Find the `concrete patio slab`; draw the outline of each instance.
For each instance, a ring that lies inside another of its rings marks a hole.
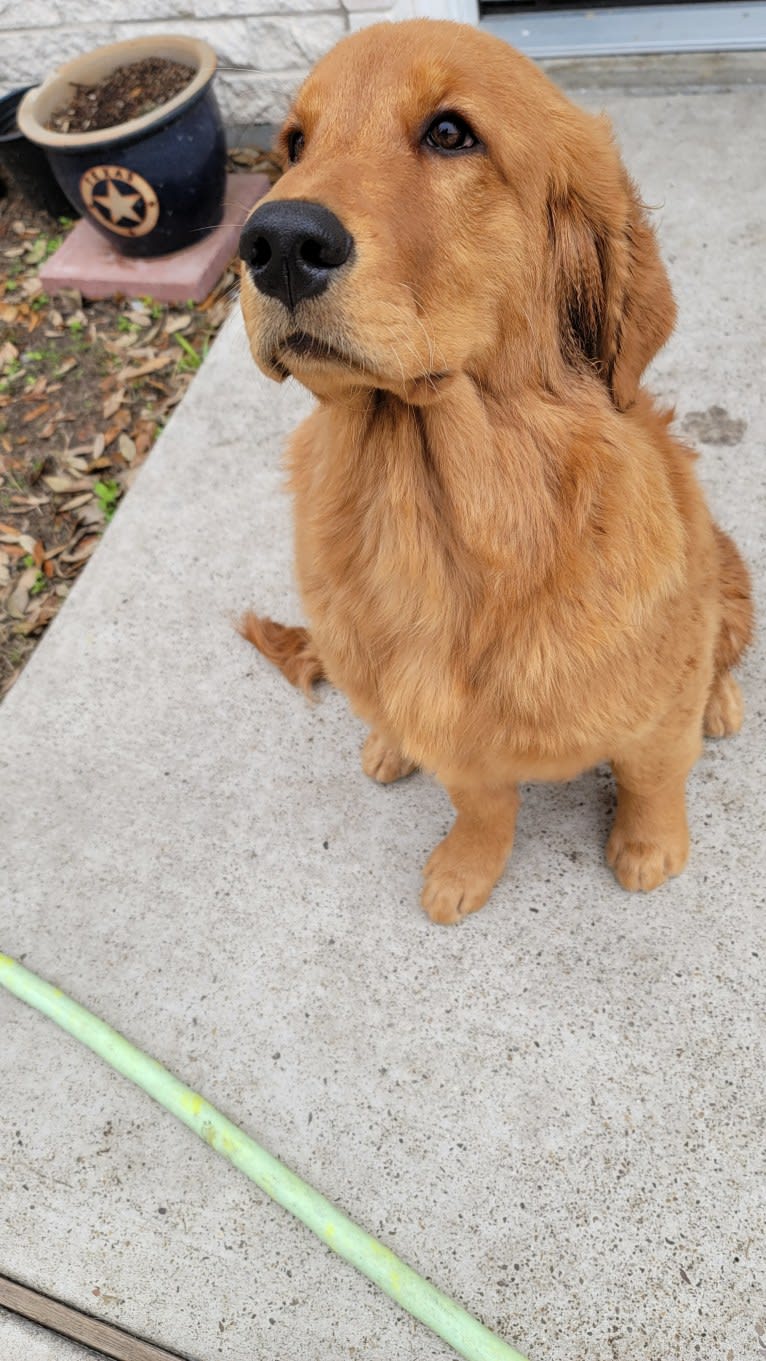
[[[4,1310],[0,1310],[0,1356],[5,1361],[92,1361],[93,1353],[59,1336],[25,1321]]]
[[[277,460],[284,437],[310,405],[298,387],[269,385],[253,368],[238,319],[223,332],[72,595],[0,712],[3,793],[0,945],[90,1006],[206,1095],[382,1239],[535,1361],[743,1361],[762,1355],[765,1317],[763,1037],[765,731],[762,643],[741,671],[749,713],[741,739],[708,746],[689,787],[695,853],[684,876],[644,899],[623,894],[602,862],[613,797],[607,772],[527,792],[513,863],[490,905],[458,930],[435,929],[416,906],[421,863],[451,819],[445,796],[421,774],[389,790],[370,784],[358,768],[363,729],[334,692],[312,710],[232,632],[231,616],[254,602],[283,620],[299,617],[291,573],[291,523]],[[0,1270],[199,1360],[445,1361],[452,1355],[188,1133],[43,1019],[0,995]],[[680,306],[679,330],[655,369],[654,388],[678,405],[678,425],[702,439],[700,469],[714,509],[764,579],[763,230],[766,188],[757,151],[764,90],[743,87],[724,94],[584,97],[613,115],[631,169],[657,214]],[[75,1361],[69,1343],[28,1348],[25,1325],[0,1318],[2,1361]]]

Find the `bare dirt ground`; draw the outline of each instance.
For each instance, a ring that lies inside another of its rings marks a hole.
[[[0,198],[0,698],[11,687],[38,641],[66,597],[74,579],[95,550],[103,532],[172,411],[186,391],[236,298],[238,270],[234,260],[208,297],[200,305],[170,306],[147,299],[86,302],[74,291],[48,297],[39,278],[39,269],[74,224],[69,218],[56,221],[13,197]],[[241,148],[230,153],[230,170],[275,172],[269,157]]]

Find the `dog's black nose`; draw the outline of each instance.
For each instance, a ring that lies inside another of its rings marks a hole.
[[[302,200],[280,200],[266,203],[255,212],[244,226],[240,240],[240,255],[261,293],[278,298],[290,310],[299,302],[318,295],[327,287],[335,270],[347,262],[353,250],[353,239],[336,216],[322,205]]]

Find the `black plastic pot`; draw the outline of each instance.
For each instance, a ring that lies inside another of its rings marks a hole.
[[[16,115],[20,103],[30,86],[10,92],[0,99],[0,177],[9,189],[19,193],[34,209],[41,209],[56,217],[72,214],[72,207],[57,182],[43,150],[28,139],[17,126]]]
[[[154,37],[108,45],[64,65],[40,87],[27,94],[17,116],[27,136],[44,147],[56,178],[72,204],[124,255],[139,257],[161,256],[197,243],[221,221],[225,188],[226,153],[224,127],[212,87],[216,66],[215,52],[204,42],[176,36]],[[72,83],[94,84],[120,66],[152,56],[179,61],[193,69],[193,78],[178,95],[150,113],[111,128],[85,133],[59,133],[45,127],[52,114],[67,104]]]

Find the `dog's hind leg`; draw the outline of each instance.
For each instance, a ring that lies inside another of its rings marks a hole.
[[[719,738],[736,734],[741,728],[744,715],[744,705],[741,691],[738,682],[728,670],[713,679],[704,714],[704,734],[709,737]]]
[[[395,742],[389,740],[380,730],[372,730],[369,735],[362,750],[361,759],[363,772],[378,783],[387,784],[392,783],[409,775],[417,768],[416,764],[403,755]]]
[[[720,575],[721,622],[715,650],[714,675],[704,714],[704,731],[707,736],[720,737],[731,735],[739,731],[743,717],[743,702],[738,683],[730,673],[753,637],[754,615],[748,571],[733,540],[716,526],[715,533],[719,551]]]
[[[248,611],[239,622],[238,630],[243,637],[257,648],[267,659],[275,664],[292,684],[310,695],[314,684],[325,678],[324,668],[307,628],[283,625]]]

